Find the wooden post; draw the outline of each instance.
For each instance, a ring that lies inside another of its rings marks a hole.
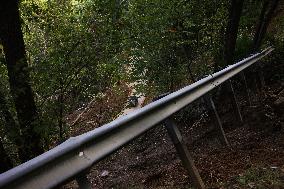
[[[223,129],[222,123],[219,116],[214,103],[211,96],[204,98],[206,102],[209,116],[211,120],[215,126],[215,127],[218,132],[220,142],[225,145],[229,147],[230,145],[228,141],[225,133]]]
[[[236,116],[238,120],[239,121],[241,122],[239,123],[243,123],[243,119],[241,114],[239,104],[238,104],[234,89],[232,83],[232,82],[230,79],[228,85],[229,90],[230,98],[232,106],[232,107],[234,110]]]
[[[91,183],[90,182],[85,174],[82,174],[78,176],[77,175],[76,180],[78,184],[80,189],[92,189]]]
[[[187,148],[185,143],[184,142],[181,134],[178,128],[174,122],[171,118],[169,118],[164,121],[165,126],[170,137],[182,162],[183,166],[186,168],[190,175],[191,180],[193,181],[194,187],[198,188],[199,189],[203,189],[206,187],[205,186],[202,180],[191,156],[190,153]]]

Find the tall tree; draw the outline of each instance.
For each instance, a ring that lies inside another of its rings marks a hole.
[[[224,51],[224,61],[226,65],[232,64],[234,60],[234,55],[237,37],[239,25],[239,23],[243,7],[244,0],[231,0],[231,5],[229,11],[229,15],[228,22],[226,30],[225,38]]]
[[[18,0],[11,0],[7,1],[1,1],[0,8],[0,36],[2,41],[8,73],[11,93],[14,101],[21,132],[23,142],[21,146],[18,147],[25,153],[20,157],[23,162],[28,160],[39,154],[43,153],[43,148],[42,148],[40,135],[35,131],[36,124],[38,117],[37,110],[30,82],[29,72],[24,43],[23,36],[21,29],[21,23],[18,6]]]
[[[265,35],[268,27],[273,17],[275,11],[279,3],[279,0],[273,0],[271,1],[265,0],[263,4],[262,10],[260,16],[259,15],[259,20],[257,25],[256,30],[253,41],[253,46],[252,50],[255,51],[257,51],[258,50]]]
[[[11,169],[13,165],[11,161],[4,148],[1,137],[0,140],[0,173],[2,173],[10,169],[10,167]]]
[[[9,106],[4,94],[2,86],[0,86],[0,117],[3,118],[4,126],[3,125],[3,130],[5,134],[11,142],[12,141],[17,147],[21,147],[23,143],[20,135],[20,131],[19,127],[14,118],[10,110],[9,111]],[[20,158],[24,156],[25,152],[23,148],[18,148],[18,153]],[[1,81],[0,84],[1,85],[2,85]]]

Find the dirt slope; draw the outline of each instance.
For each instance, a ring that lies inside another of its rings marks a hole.
[[[283,65],[277,65],[277,70],[271,70],[271,66],[264,67],[268,74],[266,76],[267,86],[262,92],[252,96],[253,102],[253,106],[249,106],[243,88],[237,88],[238,94],[244,119],[244,124],[241,124],[234,120],[234,115],[231,108],[227,106],[226,100],[217,104],[218,109],[222,119],[227,136],[231,144],[232,150],[222,146],[221,145],[212,131],[212,126],[205,114],[197,117],[189,121],[178,121],[182,133],[189,148],[193,155],[197,167],[208,188],[284,188],[284,121],[283,112],[284,84],[283,80],[271,81],[272,75],[278,74],[282,75]],[[173,146],[164,128],[160,125],[139,138],[113,155],[94,166],[89,175],[93,188],[189,188],[191,183],[187,173],[182,166]],[[254,94],[257,92],[254,87],[253,82],[250,84]],[[66,186],[73,188],[76,184]]]

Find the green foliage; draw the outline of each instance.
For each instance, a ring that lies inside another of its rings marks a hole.
[[[244,58],[245,56],[246,58],[251,50],[252,44],[252,37],[251,37],[246,34],[244,34],[239,36],[236,42],[235,59],[236,61]]]
[[[124,46],[129,58],[127,61],[133,68],[133,80],[140,79],[150,81],[150,85],[155,87],[160,92],[171,91],[193,80],[195,78],[211,72],[210,65],[210,58],[203,62],[199,62],[204,56],[209,57],[216,52],[215,48],[219,48],[221,44],[219,38],[226,22],[227,9],[227,5],[225,1],[168,1],[154,0],[152,1],[129,1],[128,11],[125,18],[126,26],[125,37],[123,41]],[[195,75],[189,76],[192,68],[194,71]],[[193,69],[192,64],[196,65]]]
[[[281,171],[277,169],[274,170],[270,168],[252,168],[248,170],[244,173],[244,174],[238,177],[237,180],[240,185],[244,187],[257,188],[267,188],[267,186],[272,187],[272,186],[277,187],[283,186],[283,182],[282,182],[280,177],[281,173]]]
[[[262,0],[246,0],[248,1],[244,1],[244,6],[241,17],[239,27],[239,34],[238,36],[244,35],[248,36],[252,39],[255,32],[255,28],[256,28],[261,11],[262,5],[264,1]]]
[[[23,22],[23,28],[27,54],[32,78],[32,83],[36,96],[38,105],[41,111],[41,127],[38,128],[39,132],[48,140],[50,136],[54,136],[58,131],[57,125],[65,114],[85,104],[91,98],[98,93],[103,91],[122,78],[123,74],[121,65],[117,58],[119,50],[119,29],[112,16],[116,10],[114,6],[110,6],[112,2],[75,1],[53,1],[25,0],[21,2],[21,15]],[[63,109],[63,115],[60,113]],[[111,7],[108,9],[104,8]]]
[[[215,63],[221,59],[223,51],[224,37],[228,16],[229,1],[221,0],[217,1],[199,0],[186,1],[174,0],[67,0],[22,0],[20,6],[22,25],[32,83],[41,119],[38,124],[37,131],[43,136],[47,149],[53,141],[58,141],[59,128],[67,131],[68,127],[64,123],[64,119],[67,114],[85,105],[93,97],[103,93],[108,88],[113,87],[115,83],[122,80],[128,82],[138,82],[137,91],[153,95],[175,90],[204,76],[213,72]],[[245,57],[250,48],[256,25],[263,1],[250,0],[245,2],[240,24],[237,42],[236,59]],[[283,59],[283,17],[279,16],[272,24],[265,45],[271,43],[280,48],[278,60]],[[0,80],[3,87],[4,94],[9,97],[8,77],[1,46],[0,58]],[[12,102],[7,98],[12,113],[15,114]]]
[[[236,41],[235,57],[235,61],[239,60],[249,55],[251,51],[253,43],[253,38],[256,31],[256,27],[258,23],[258,20],[260,15],[263,2],[264,1],[259,1],[252,0],[248,1],[244,1],[244,4],[242,14],[239,25],[237,43]]]

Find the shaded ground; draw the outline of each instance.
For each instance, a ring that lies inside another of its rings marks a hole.
[[[128,147],[123,149],[109,159],[102,162],[92,170],[90,175],[94,188],[185,188],[189,188],[190,182],[188,175],[182,166],[169,139],[162,127],[156,128],[154,132],[142,137]],[[215,138],[213,133],[209,134],[194,142],[190,139],[194,132],[186,133],[186,140],[190,149],[192,150],[194,159],[202,177],[206,183],[207,187],[214,188],[220,188],[224,183],[233,179],[253,167],[277,167],[277,169],[284,169],[284,133],[269,128],[263,130],[249,127],[246,125],[231,131],[227,130],[228,138],[232,145],[233,150],[222,147]],[[247,115],[255,113],[249,107]],[[109,173],[106,175],[102,174],[105,172]],[[282,188],[284,182],[282,177]],[[184,131],[186,126],[181,129]]]
[[[212,125],[208,120],[206,114],[202,114],[185,121],[178,119],[179,126],[187,144],[194,158],[197,167],[205,183],[208,188],[284,188],[284,127],[283,112],[284,85],[283,81],[270,82],[268,74],[267,82],[270,87],[265,88],[262,92],[257,95],[252,95],[252,106],[248,106],[243,89],[238,92],[238,98],[241,104],[241,108],[244,118],[244,124],[240,124],[234,119],[234,115],[226,99],[217,105],[228,138],[231,144],[231,149],[222,146],[216,138]],[[113,155],[94,166],[89,175],[93,188],[190,188],[191,184],[187,173],[182,166],[173,146],[164,128],[160,125],[139,138]],[[282,65],[281,69],[277,68],[281,75]],[[74,183],[68,187],[75,187]]]

